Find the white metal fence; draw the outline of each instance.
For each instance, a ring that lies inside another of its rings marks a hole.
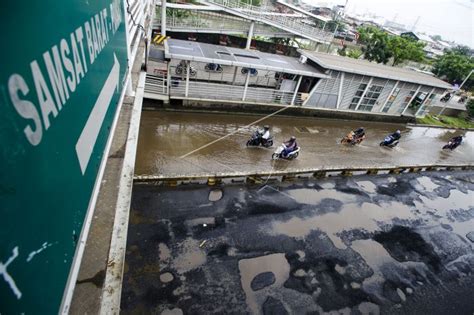
[[[244,15],[245,15],[252,19],[259,20],[290,31],[301,34],[313,40],[317,41],[330,42],[333,38],[333,34],[316,27],[313,27],[303,22],[296,18],[292,17],[276,15],[264,14],[270,10],[268,8],[261,6],[255,6],[242,2],[239,0],[206,0],[206,1],[232,9],[237,11]]]
[[[212,83],[193,81],[189,81],[188,94],[186,97],[186,80],[172,79],[170,87],[170,96],[176,98],[186,98],[212,100],[232,101],[241,102],[248,102],[262,104],[269,104],[290,105],[292,101],[294,94],[293,92],[288,92],[272,89],[248,87],[244,97],[244,86]],[[302,105],[301,93],[297,93],[294,103],[294,105]]]

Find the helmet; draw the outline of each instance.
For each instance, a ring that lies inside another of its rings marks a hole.
[[[400,130],[396,130],[396,133],[399,134],[402,132]]]
[[[263,130],[268,130],[271,128],[267,125],[266,124],[263,128],[265,129]]]
[[[296,139],[295,135],[294,137],[293,135],[290,139],[290,141],[295,141]]]

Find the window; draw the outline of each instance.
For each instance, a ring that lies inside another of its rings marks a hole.
[[[395,89],[392,94],[389,98],[388,101],[384,107],[382,111],[382,112],[386,113],[388,112],[390,108],[393,104],[400,91],[400,88],[395,88]]]
[[[383,86],[375,85],[370,86],[370,87],[360,103],[358,110],[365,111],[371,111],[375,104],[383,89]],[[356,109],[357,105],[359,102],[367,85],[368,84],[361,84],[353,99],[349,108],[352,109]]]
[[[367,84],[363,83],[361,83],[358,88],[353,99],[352,99],[351,103],[349,107],[349,109],[354,109],[358,106],[357,105],[367,86]]]
[[[376,104],[377,100],[380,95],[382,90],[383,90],[383,86],[373,85],[369,88],[369,89],[364,97],[364,98],[361,103],[358,110],[365,111],[371,111],[375,104]]]
[[[399,113],[402,113],[404,110],[406,106],[410,101],[414,95],[416,91],[412,90],[413,91],[410,91],[408,95],[405,98],[399,110]]]

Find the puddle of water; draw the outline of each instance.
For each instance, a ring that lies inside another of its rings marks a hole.
[[[180,273],[184,273],[204,264],[206,261],[206,253],[199,248],[199,241],[191,238],[187,238],[183,243],[179,245],[178,254],[173,260],[172,264],[175,269]]]
[[[375,193],[376,191],[376,185],[370,181],[358,181],[357,184],[365,191],[369,193]]]
[[[418,183],[423,187],[423,190],[430,192],[432,192],[437,188],[440,186],[436,184],[427,176],[423,176],[417,178]]]
[[[313,230],[319,230],[326,233],[336,247],[343,249],[347,248],[337,234],[345,230],[361,228],[371,232],[378,230],[377,221],[389,221],[395,218],[405,219],[409,219],[413,217],[409,207],[401,203],[395,202],[384,203],[380,206],[372,203],[364,203],[360,206],[352,203],[345,204],[339,213],[330,213],[304,218],[294,217],[287,221],[277,221],[272,224],[271,234],[283,234],[292,237],[302,238],[306,236]]]
[[[159,257],[160,261],[164,262],[170,259],[171,255],[170,251],[167,245],[163,243],[160,243],[159,246]]]
[[[262,256],[249,259],[242,259],[238,263],[242,287],[246,295],[246,300],[247,304],[254,314],[261,314],[261,305],[267,297],[267,293],[268,289],[283,286],[284,282],[289,278],[290,266],[283,253],[278,253],[265,256]],[[251,287],[251,282],[254,278],[254,277],[263,272],[272,272],[275,276],[275,282],[271,285],[261,290],[254,292]]]
[[[356,201],[356,197],[352,195],[336,191],[337,190],[327,189],[318,191],[318,190],[302,188],[303,189],[297,189],[289,190],[287,193],[291,196],[297,201],[301,203],[309,204],[314,205],[318,205],[324,199],[329,198],[339,200],[345,203],[352,202]]]
[[[424,209],[426,214],[427,211],[431,211],[435,210],[437,215],[444,216],[452,210],[459,210],[457,209],[467,210],[474,206],[474,194],[471,192],[467,194],[457,190],[451,190],[448,198],[439,197],[432,199],[424,196],[420,196],[421,202],[415,200],[415,204],[418,209]]]

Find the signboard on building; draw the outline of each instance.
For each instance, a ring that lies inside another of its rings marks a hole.
[[[80,1],[76,0],[32,0],[27,2],[3,1],[0,5],[0,24],[2,28],[2,42],[0,76],[0,212],[0,314],[36,313],[41,314],[54,314],[59,310],[81,232],[92,194],[123,86],[126,71],[127,57],[123,0]]]

